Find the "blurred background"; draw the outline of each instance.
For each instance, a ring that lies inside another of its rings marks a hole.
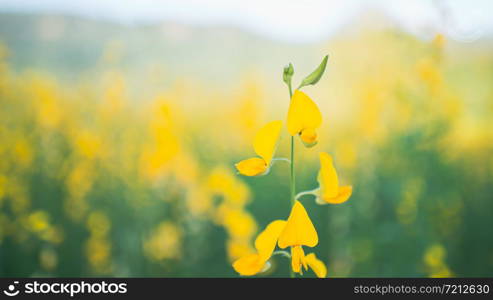
[[[236,277],[230,262],[252,250],[255,235],[274,219],[285,219],[289,213],[289,165],[278,162],[267,177],[247,178],[235,174],[234,163],[253,156],[252,140],[256,131],[267,121],[285,118],[289,102],[288,92],[282,80],[282,67],[290,62],[295,66],[294,85],[315,68],[326,53],[330,55],[326,73],[318,85],[303,88],[319,106],[324,119],[317,147],[307,149],[297,144],[297,191],[315,188],[319,151],[332,153],[342,183],[355,187],[350,201],[338,206],[318,206],[310,198],[303,201],[318,231],[321,243],[312,250],[328,265],[328,277],[493,276],[493,32],[492,1],[223,1],[105,0],[68,1],[0,0],[0,276],[65,276]],[[288,260],[276,255],[266,276],[289,276]],[[289,156],[288,134],[284,129],[277,156]]]

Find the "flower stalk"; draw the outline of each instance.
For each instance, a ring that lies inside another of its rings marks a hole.
[[[290,169],[290,199],[291,209],[294,205],[295,201],[296,188],[295,190],[295,162],[294,153],[295,149],[294,142],[294,136],[291,136],[290,143],[291,143],[290,150],[290,162],[291,160]],[[289,81],[288,88],[290,96],[290,102],[292,98],[292,90],[290,82]],[[295,278],[295,274],[292,268],[290,268],[290,276],[291,278]]]
[[[295,149],[294,142],[294,138],[295,137],[291,136],[290,143],[290,160],[291,164],[290,165],[290,199],[291,207],[293,207],[295,200],[295,193],[296,195],[295,186],[295,166],[294,153]],[[284,82],[286,83],[289,91],[290,101],[291,101],[293,93],[292,92],[291,79],[294,72],[294,69],[291,63],[284,69],[283,78]]]
[[[282,250],[277,250],[279,251],[274,251],[272,255],[275,256],[273,255],[278,255],[283,256],[289,259],[291,259],[291,256],[289,252]]]
[[[299,200],[302,196],[308,195],[312,195],[316,197],[317,197],[318,193],[320,189],[321,188],[317,188],[315,189],[301,192],[297,194],[296,193],[295,200]]]
[[[294,137],[291,137],[291,151],[290,158],[291,156],[290,173],[290,190],[291,208],[294,204],[295,200],[296,189],[295,188],[296,181],[295,183],[295,165],[294,154],[295,150],[294,141]]]
[[[290,159],[281,157],[277,158],[273,158],[272,161],[273,163],[279,161],[284,161],[290,164],[291,163]]]
[[[331,203],[336,204],[344,202],[349,198],[352,190],[351,186],[339,186],[338,177],[329,154],[320,152],[321,169],[318,176],[319,187],[313,190],[306,191],[296,194],[295,149],[295,137],[299,138],[306,148],[311,148],[318,144],[317,131],[322,122],[322,116],[315,102],[306,94],[298,89],[308,85],[315,85],[323,75],[327,62],[327,55],[316,70],[302,80],[300,87],[293,92],[291,81],[294,71],[292,64],[285,66],[283,74],[283,80],[288,88],[290,100],[286,123],[287,130],[290,135],[290,158],[274,157],[283,121],[272,121],[261,128],[254,138],[253,146],[257,156],[241,161],[235,165],[239,173],[246,176],[260,176],[268,174],[273,163],[277,161],[285,161],[290,163],[290,203],[291,211],[287,220],[274,220],[258,235],[254,243],[256,251],[245,255],[233,262],[233,267],[240,275],[249,276],[264,272],[271,266],[269,261],[272,256],[280,255],[291,259],[290,277],[294,278],[296,273],[301,275],[310,268],[318,278],[326,278],[327,270],[325,264],[312,253],[305,254],[304,248],[314,248],[319,242],[318,234],[304,206],[298,199],[306,195],[313,195],[316,199],[316,203],[321,204]],[[276,247],[282,250],[275,251]]]

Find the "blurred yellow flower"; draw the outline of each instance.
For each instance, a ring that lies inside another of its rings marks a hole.
[[[241,209],[224,208],[221,222],[231,236],[246,238],[253,236],[253,235],[257,229],[257,225],[254,218],[247,212]]]
[[[187,207],[190,213],[194,216],[204,216],[208,215],[213,206],[212,198],[206,189],[200,186],[194,188],[187,191],[186,199]]]
[[[444,35],[440,33],[439,33],[437,34],[436,34],[432,42],[432,45],[435,47],[440,49],[443,48],[446,42],[446,39]]]
[[[29,229],[30,230],[34,232],[40,232],[45,230],[50,226],[49,219],[49,215],[44,211],[37,211],[30,214],[27,219],[27,225]]]
[[[440,244],[433,244],[426,250],[423,257],[423,261],[425,265],[428,272],[428,276],[433,278],[437,278],[450,277],[454,276],[453,272],[450,270],[445,261],[446,255],[446,249]]]
[[[237,179],[231,171],[231,170],[223,166],[218,166],[211,172],[206,181],[207,188],[209,189],[211,193],[215,195],[219,195],[223,197],[223,201],[233,206],[239,207],[243,207],[249,200],[250,194],[249,188],[241,181]]]
[[[436,93],[443,83],[443,77],[438,66],[436,62],[427,58],[419,60],[416,67],[420,78],[425,82],[433,93]]]
[[[84,157],[89,159],[93,159],[101,152],[102,146],[102,142],[98,136],[94,133],[87,130],[80,131],[76,134],[74,143],[78,152]]]
[[[112,250],[111,243],[106,238],[90,237],[86,243],[86,247],[85,248],[88,261],[96,273],[106,273],[110,272],[110,262],[111,248]]]
[[[287,123],[288,132],[293,136],[299,134],[302,141],[307,147],[312,147],[318,143],[316,129],[322,124],[322,116],[317,106],[306,94],[299,90],[295,90],[294,94],[293,94],[288,112]]]
[[[183,233],[175,224],[168,221],[164,221],[158,225],[149,238],[143,243],[143,248],[147,256],[153,260],[177,259],[181,257],[181,246]]]
[[[229,258],[233,261],[234,261],[242,257],[249,255],[254,251],[250,244],[250,239],[234,238],[230,239],[227,243],[227,251]]]
[[[92,235],[100,237],[106,236],[111,228],[111,223],[107,216],[103,213],[99,211],[94,211],[96,212],[91,212],[88,217],[86,224],[91,234]]]
[[[42,268],[48,271],[51,271],[57,266],[58,262],[58,257],[55,251],[51,248],[45,247],[40,251],[39,258],[40,264]]]
[[[8,182],[8,181],[7,177],[6,177],[1,174],[0,175],[0,205],[2,201],[2,199],[6,193]]]
[[[15,143],[14,148],[14,154],[15,160],[17,164],[23,167],[28,167],[31,163],[33,159],[34,155],[30,145],[29,144],[25,139],[21,138]]]
[[[239,173],[246,176],[256,176],[266,174],[269,170],[277,145],[282,125],[282,121],[273,121],[268,123],[258,131],[254,139],[253,145],[256,154],[260,156],[261,158],[256,157],[240,161],[235,166]]]

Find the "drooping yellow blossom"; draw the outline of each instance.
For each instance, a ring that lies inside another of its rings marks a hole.
[[[287,222],[283,220],[275,220],[269,224],[263,232],[259,234],[255,242],[255,247],[258,253],[247,255],[237,260],[233,264],[233,268],[240,274],[246,276],[254,275],[268,269],[268,262],[276,246],[277,241]]]
[[[291,248],[291,259],[292,270],[297,273],[302,273],[302,265],[306,271],[308,267],[312,268],[318,277],[325,277],[327,272],[325,266],[322,261],[318,260],[313,252],[306,257],[302,246],[315,247],[318,243],[318,235],[304,207],[299,201],[295,201],[295,203],[285,226],[278,240],[278,246],[283,249],[290,246]]]
[[[325,265],[322,261],[318,259],[314,253],[311,253],[306,256],[305,255],[305,260],[306,264],[310,267],[319,278],[325,278],[327,275],[327,269]]]
[[[318,143],[316,129],[322,124],[322,116],[316,104],[304,93],[296,89],[291,99],[291,103],[288,111],[287,124],[288,132],[293,136],[297,134],[299,135],[303,143],[308,147],[312,147]]]
[[[239,173],[246,176],[255,176],[262,175],[268,172],[277,146],[277,142],[279,138],[282,125],[282,121],[278,120],[267,123],[264,127],[259,130],[255,136],[253,144],[255,152],[259,157],[250,158],[239,162],[235,166]]]
[[[320,163],[321,167],[318,176],[318,181],[320,185],[318,196],[316,200],[318,204],[339,204],[344,202],[348,200],[352,193],[352,186],[339,186],[339,182],[338,178],[337,173],[333,165],[332,158],[328,153],[322,152],[320,154]]]

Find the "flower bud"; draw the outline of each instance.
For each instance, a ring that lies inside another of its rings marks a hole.
[[[294,68],[292,64],[290,62],[289,65],[285,66],[283,72],[283,80],[287,85],[291,86],[291,80],[294,73]]]

